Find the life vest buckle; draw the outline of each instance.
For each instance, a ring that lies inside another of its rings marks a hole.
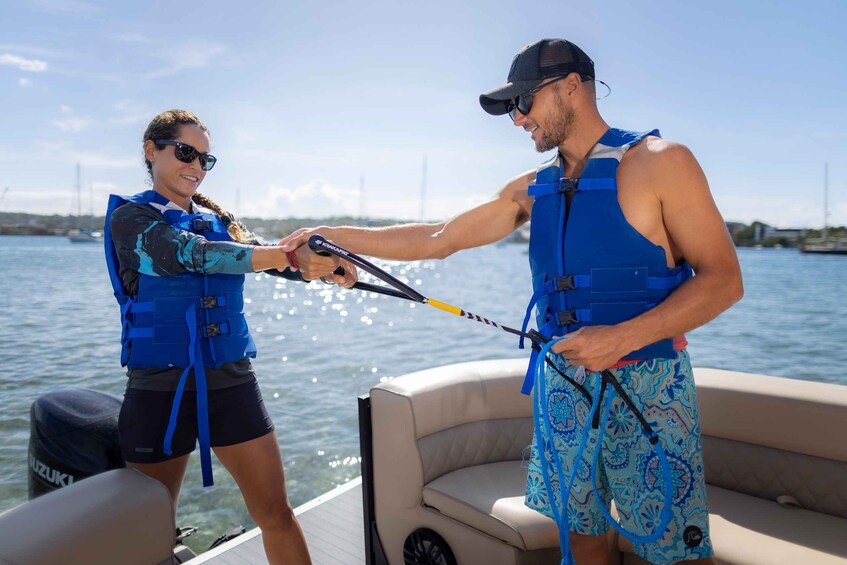
[[[578,183],[579,179],[573,178],[564,177],[561,179],[559,191],[566,193],[570,192],[574,192],[578,190]]]
[[[579,321],[576,316],[576,313],[574,309],[563,311],[556,313],[557,321],[559,326],[563,326],[571,324],[578,323]]]
[[[554,280],[555,290],[560,291],[571,290],[576,288],[573,275],[567,275],[563,276],[557,276]]]
[[[212,226],[211,225],[211,221],[206,219],[200,218],[195,218],[192,222],[192,227],[193,231],[210,231]]]
[[[230,332],[229,323],[222,323],[220,324],[210,324],[203,326],[202,332],[204,337],[214,337],[224,335],[228,335]]]
[[[220,305],[217,296],[202,296],[197,299],[198,307],[202,309],[207,309],[218,308]]]

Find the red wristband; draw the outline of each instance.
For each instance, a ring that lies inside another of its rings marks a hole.
[[[299,265],[296,259],[295,253],[293,251],[289,251],[285,253],[288,260],[290,268],[297,270],[299,270]]]

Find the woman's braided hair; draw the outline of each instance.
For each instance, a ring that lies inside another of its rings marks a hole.
[[[172,109],[159,114],[150,122],[143,136],[143,141],[161,139],[177,139],[182,125],[196,125],[208,134],[208,129],[196,115],[189,111],[178,109]],[[243,243],[254,243],[257,237],[248,230],[228,212],[206,195],[196,192],[191,199],[199,205],[210,209],[216,214],[220,216],[227,228],[229,235],[236,241]],[[152,163],[145,157],[145,164],[152,181]],[[165,146],[156,146],[161,150]]]

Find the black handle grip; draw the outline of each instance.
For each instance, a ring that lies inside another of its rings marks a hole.
[[[308,241],[309,247],[316,253],[328,253],[339,257],[349,262],[359,268],[371,274],[390,285],[407,296],[413,301],[421,303],[425,302],[426,298],[421,294],[406,284],[389,274],[372,263],[353,253],[339,246],[329,242],[319,234],[315,234],[310,237]]]

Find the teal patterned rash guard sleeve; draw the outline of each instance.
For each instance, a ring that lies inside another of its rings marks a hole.
[[[252,254],[254,245],[232,242],[210,241],[199,235],[177,229],[167,223],[159,212],[143,204],[128,203],[120,207],[111,216],[110,227],[120,267],[120,276],[131,296],[136,294],[139,273],[154,276],[176,275],[188,272],[212,274],[243,274],[252,272]],[[268,270],[269,274],[296,280],[302,280],[298,273],[286,271]]]

